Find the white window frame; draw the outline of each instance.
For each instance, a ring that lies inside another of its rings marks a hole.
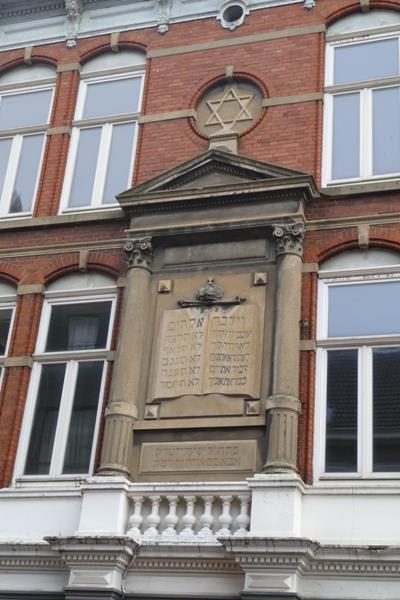
[[[130,158],[130,167],[127,179],[127,189],[131,184],[133,175],[138,136],[139,119],[142,103],[144,84],[144,71],[142,67],[140,69],[124,68],[107,74],[95,75],[89,73],[81,76],[68,156],[59,213],[72,212],[84,212],[92,210],[110,210],[118,206],[118,202],[103,204],[102,202],[108,169],[108,162],[112,138],[112,129],[114,125],[135,123],[135,134],[132,143],[132,150]],[[88,87],[91,84],[99,83],[135,78],[141,79],[137,112],[127,113],[119,115],[99,117],[86,119],[82,118]],[[95,173],[94,182],[90,203],[86,206],[70,207],[69,202],[72,187],[81,130],[96,127],[102,128]]]
[[[362,274],[348,273],[320,273],[320,279],[318,285],[316,377],[315,396],[314,466],[314,480],[345,479],[400,479],[400,472],[373,472],[373,383],[372,379],[373,357],[373,350],[380,347],[391,348],[400,348],[400,334],[390,334],[369,336],[335,337],[328,337],[328,316],[329,312],[328,297],[330,286],[347,285],[359,285],[367,283],[378,283],[394,281],[400,281],[400,272],[388,272],[387,268],[380,269],[365,269]],[[328,350],[358,350],[357,425],[357,471],[334,473],[325,471],[326,429],[327,381],[327,362]]]
[[[5,310],[11,309],[12,312],[10,322],[7,340],[4,355],[0,355],[0,367],[1,371],[0,376],[0,389],[1,389],[4,376],[5,366],[11,342],[13,331],[15,317],[16,311],[16,296],[0,296],[0,311]]]
[[[53,108],[55,91],[55,79],[44,81],[34,84],[30,83],[25,85],[21,84],[16,87],[9,84],[0,87],[0,104],[2,97],[12,95],[36,92],[41,91],[52,91],[46,123],[40,124],[36,126],[24,127],[6,130],[0,130],[0,140],[5,139],[11,139],[11,148],[3,188],[0,192],[0,218],[15,219],[26,217],[32,215],[36,204],[38,188],[43,165],[43,159],[47,140],[46,136],[46,132],[48,128]],[[22,149],[23,139],[36,134],[43,134],[44,135],[38,166],[32,201],[31,210],[17,213],[9,213],[15,181],[17,174]]]
[[[84,479],[93,473],[106,379],[110,358],[110,348],[117,301],[116,288],[112,287],[82,292],[77,291],[65,292],[47,292],[44,301],[35,352],[33,356],[34,362],[31,375],[14,471],[14,481],[20,478],[27,481],[57,479],[66,480],[74,478]],[[79,362],[103,361],[103,367],[93,439],[89,469],[87,474],[62,474],[64,460],[75,391]],[[109,325],[106,346],[101,349],[70,351],[45,352],[45,346],[49,329],[51,314],[53,306],[100,302],[111,302]],[[64,378],[49,474],[31,475],[24,474],[25,466],[35,412],[42,368],[46,364],[67,364]]]
[[[322,186],[340,185],[361,182],[400,178],[400,170],[397,172],[373,175],[372,170],[372,154],[373,150],[372,133],[372,94],[374,90],[400,87],[400,75],[396,77],[388,77],[381,79],[375,79],[345,84],[334,84],[334,54],[336,48],[352,46],[382,40],[399,39],[399,56],[400,54],[400,34],[387,33],[385,34],[370,34],[351,38],[347,40],[341,40],[328,42],[326,47],[325,68],[325,79],[323,137]],[[359,176],[342,179],[332,179],[332,172],[333,113],[333,97],[353,93],[360,93],[360,153]]]

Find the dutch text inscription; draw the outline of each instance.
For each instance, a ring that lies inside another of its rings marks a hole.
[[[164,311],[161,323],[158,355],[156,365],[154,398],[170,398],[185,395],[197,395],[214,393],[239,395],[258,397],[258,387],[255,375],[256,367],[257,333],[257,305],[241,305],[228,308],[216,307],[208,309],[192,308]]]

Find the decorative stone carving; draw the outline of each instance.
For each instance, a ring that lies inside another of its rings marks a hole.
[[[242,80],[229,78],[225,82],[210,88],[203,96],[196,110],[196,120],[200,131],[208,137],[220,132],[229,133],[242,133],[250,128],[259,117],[262,110],[262,102],[263,96],[259,88],[252,83]]]
[[[168,31],[169,27],[170,12],[172,0],[157,0],[158,6],[158,32],[163,35]]]
[[[293,254],[302,257],[303,251],[304,228],[301,223],[293,223],[295,224],[274,225],[273,230],[273,237],[275,238],[276,246],[276,252],[278,256],[284,254]]]
[[[65,0],[65,7],[67,14],[67,24],[66,43],[67,47],[71,48],[76,46],[76,41],[79,25],[83,12],[83,4],[82,0]]]
[[[152,243],[152,237],[143,237],[145,238],[127,240],[124,247],[125,252],[127,256],[128,269],[136,267],[142,267],[150,270],[152,263],[153,256]]]
[[[182,299],[178,300],[178,305],[182,308],[206,306],[227,306],[245,303],[246,298],[237,296],[231,299],[223,300],[222,299],[224,292],[223,288],[216,285],[213,278],[208,278],[206,286],[198,289],[196,293],[196,300],[188,300]]]

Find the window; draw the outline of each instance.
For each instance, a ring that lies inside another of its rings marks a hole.
[[[327,48],[325,114],[324,161],[324,184],[350,182],[396,177],[400,176],[400,37],[398,33],[373,34],[373,28],[367,34],[353,34],[350,41],[343,38],[345,34],[327,36],[331,40]],[[372,25],[377,18],[373,10],[366,20],[358,15],[358,27]],[[396,15],[395,20],[400,27],[400,19]],[[344,20],[342,31],[346,31],[344,25],[348,21]],[[385,13],[390,11],[376,11]]]
[[[140,53],[121,52],[115,55],[105,64],[99,57],[85,66],[81,73],[82,80],[80,85],[63,192],[62,210],[80,210],[90,208],[107,208],[116,203],[115,195],[130,187],[133,169],[137,123],[141,102],[143,78],[143,57]],[[105,71],[107,64],[110,68]]]
[[[0,280],[0,385],[3,377],[5,360],[8,352],[10,342],[12,326],[15,314],[16,296],[16,288],[11,284]]]
[[[72,275],[54,283],[47,291],[43,309],[32,373],[16,465],[16,476],[59,476],[86,475],[92,473],[99,417],[104,385],[114,312],[115,298],[115,283],[103,274],[87,275]]]
[[[30,215],[32,211],[36,195],[45,142],[45,133],[50,118],[53,96],[55,75],[52,68],[44,66],[23,67],[0,78],[0,217]]]
[[[323,266],[320,275],[318,309],[318,369],[316,403],[317,422],[316,435],[317,476],[361,476],[368,477],[400,472],[400,255],[391,252],[375,250],[361,251],[346,252],[328,261]]]

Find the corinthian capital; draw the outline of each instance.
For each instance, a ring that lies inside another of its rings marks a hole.
[[[128,268],[141,267],[149,269],[151,268],[153,256],[152,243],[152,237],[144,237],[144,238],[128,240],[125,243],[124,249],[127,256],[127,260]]]
[[[278,256],[284,254],[295,254],[302,257],[303,251],[304,228],[301,223],[293,223],[295,224],[275,225],[273,227],[273,234],[276,244],[276,252]]]

